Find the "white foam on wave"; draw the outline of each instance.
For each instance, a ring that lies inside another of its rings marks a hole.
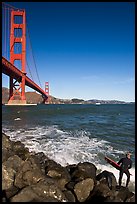
[[[17,121],[20,120],[22,119],[18,117],[18,118],[13,119]]]
[[[6,130],[6,134],[9,135],[12,140],[18,140],[25,144],[25,146],[29,148],[29,151],[34,152],[44,152],[45,155],[59,163],[63,166],[70,164],[76,164],[80,162],[84,162],[87,161],[92,163],[96,165],[97,169],[102,171],[107,170],[113,172],[116,177],[118,182],[119,175],[119,171],[114,168],[103,159],[106,153],[115,157],[118,153],[119,154],[125,153],[121,150],[115,149],[110,144],[110,143],[104,140],[100,140],[94,137],[89,137],[91,133],[81,130],[82,131],[69,132],[58,129],[58,126],[54,125],[55,126],[39,127],[23,130],[25,129],[21,129],[16,131],[11,132],[11,130]],[[129,187],[134,191],[135,187],[135,170],[133,167],[130,171],[131,175],[132,174],[130,183]],[[123,178],[123,185],[125,185],[126,180],[126,176],[124,173]]]

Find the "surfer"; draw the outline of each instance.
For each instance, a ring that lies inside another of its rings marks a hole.
[[[126,155],[126,157],[120,159],[118,163],[116,164],[119,164],[121,168],[120,167],[119,180],[119,189],[121,187],[121,183],[123,175],[123,173],[125,173],[127,177],[126,186],[127,188],[130,180],[130,173],[128,169],[130,169],[132,166],[132,160],[130,159],[131,155],[131,154],[129,151]]]

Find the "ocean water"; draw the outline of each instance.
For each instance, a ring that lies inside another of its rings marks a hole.
[[[117,162],[124,156],[127,151],[131,151],[132,155],[131,158],[133,162],[133,167],[129,170],[132,175],[130,179],[129,188],[131,191],[135,191],[135,104],[109,104],[93,105],[89,104],[87,105],[83,104],[59,105],[43,105],[31,106],[2,106],[2,131],[6,134],[10,136],[11,140],[18,141],[18,140],[25,144],[25,146],[29,148],[30,151],[43,152],[50,158],[64,166],[68,164],[74,164],[87,161],[96,165],[98,171],[107,170],[113,172],[118,182],[119,175],[119,171],[106,162],[104,158],[106,155]],[[124,186],[126,182],[126,174],[123,175],[122,185]]]

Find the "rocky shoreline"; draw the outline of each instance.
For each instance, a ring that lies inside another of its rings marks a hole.
[[[123,186],[119,189],[117,189],[117,182],[115,177],[113,174],[112,183],[112,188],[110,189],[107,182],[106,177],[99,180],[97,178],[97,170],[96,166],[92,163],[87,162],[70,165],[63,167],[61,165],[50,159],[43,153],[30,153],[28,149],[21,142],[17,141],[15,142],[10,140],[9,136],[2,133],[2,202],[93,202],[135,202],[135,194],[128,189]]]

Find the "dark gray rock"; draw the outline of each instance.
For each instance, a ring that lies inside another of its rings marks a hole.
[[[77,168],[77,164],[73,164],[71,165],[67,165],[66,168],[70,175],[72,175],[72,174]]]
[[[44,174],[45,174],[45,164],[48,159],[49,161],[49,158],[42,152],[38,152],[40,153],[35,153],[31,155],[35,157],[35,161],[36,161],[38,165],[39,163],[39,166]]]
[[[22,160],[24,160],[30,155],[28,147],[27,149],[24,144],[19,141],[15,141],[17,142],[14,142],[14,147],[13,148],[14,154],[18,155]]]
[[[46,175],[47,175],[55,180],[57,184],[60,188],[61,190],[65,190],[65,186],[71,179],[71,177],[69,173],[65,167],[63,167],[59,164],[58,164],[55,162],[51,160],[47,160],[45,166],[45,171]]]
[[[77,181],[77,182],[83,180],[87,178],[91,178],[95,181],[93,182],[96,182],[96,171],[97,169],[95,165],[91,163],[87,162],[82,162],[84,163],[79,163],[77,166],[77,167],[73,172],[71,176],[72,180]]]
[[[11,138],[3,133],[2,134],[2,149],[10,149],[11,151],[13,143],[10,139]]]
[[[66,197],[68,200],[68,202],[76,202],[75,196],[74,195],[71,191],[67,190],[64,190],[63,192]]]
[[[6,161],[10,156],[14,155],[13,148],[12,150],[13,144],[14,143],[10,140],[9,136],[8,136],[3,133],[2,134],[2,162]]]
[[[9,189],[5,190],[6,197],[9,202],[10,198],[17,194],[19,191],[19,189],[13,185],[13,187],[12,185]]]
[[[128,188],[121,186],[121,188],[119,190],[117,194],[117,198],[119,198],[124,202],[133,196],[132,192],[130,192]]]
[[[117,183],[115,176],[113,177],[112,178],[112,190],[115,189],[116,189]],[[99,182],[99,183],[104,184],[108,186],[108,182],[106,178],[102,178]]]
[[[97,202],[101,201],[99,202],[104,202],[106,198],[110,197],[112,194],[113,196],[113,194],[109,188],[108,185],[98,182],[97,183],[95,186],[95,187],[91,193],[88,199],[88,201],[94,202],[95,201],[99,201]]]
[[[75,181],[72,181],[68,182],[65,186],[67,189],[73,191],[74,187],[76,183]]]
[[[6,161],[10,156],[17,155],[22,159],[25,160],[28,156],[30,154],[28,148],[25,147],[24,144],[19,141],[15,142],[10,140],[10,137],[6,135],[3,132],[2,134],[2,162]]]

